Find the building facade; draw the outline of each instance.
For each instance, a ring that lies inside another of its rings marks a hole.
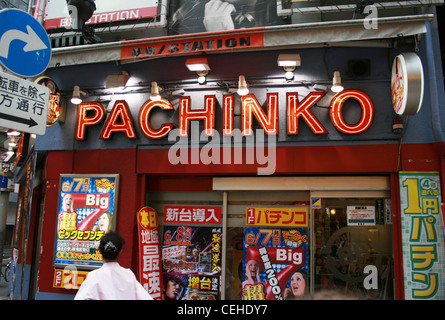
[[[442,205],[444,145],[442,104],[444,91],[436,6],[407,3],[401,9],[384,2],[362,8],[347,2],[334,7],[318,1],[258,1],[254,10],[232,20],[261,20],[259,24],[225,30],[219,25],[212,29],[201,2],[190,8],[178,1],[165,1],[151,7],[119,8],[97,7],[90,24],[96,31],[94,35],[67,30],[70,19],[48,0],[43,23],[52,40],[53,50],[50,65],[43,75],[56,84],[60,97],[60,119],[47,127],[45,135],[37,137],[20,177],[21,184],[14,245],[19,255],[11,288],[14,299],[72,299],[88,271],[102,265],[95,246],[105,231],[114,229],[123,235],[127,243],[119,262],[132,270],[155,299],[245,299],[296,299],[303,295],[316,298],[327,290],[363,299],[444,299],[444,245]],[[32,198],[28,229],[20,203],[31,193]],[[207,67],[197,71],[187,69],[194,62],[206,63]],[[76,87],[80,92],[81,103],[70,102]],[[245,80],[249,91],[245,96],[238,93]],[[296,66],[279,66],[283,60],[291,60]],[[161,99],[153,97],[157,87]],[[139,9],[138,19],[130,18]]]

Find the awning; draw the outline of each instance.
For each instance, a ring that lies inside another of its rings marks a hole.
[[[366,45],[372,47],[383,45],[388,46],[387,40],[426,33],[426,23],[434,19],[434,14],[419,15],[377,18],[376,23],[377,29],[366,28],[369,21],[362,19],[309,23],[234,30],[221,32],[191,34],[149,38],[115,42],[66,47],[53,49],[49,67],[116,61],[123,63],[139,62],[143,59],[149,59],[172,56],[197,54],[201,52],[212,53],[239,52],[296,48],[332,46],[361,46]]]

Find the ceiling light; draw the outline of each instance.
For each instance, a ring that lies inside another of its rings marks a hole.
[[[107,76],[106,79],[106,86],[107,88],[114,87],[125,87],[130,77],[129,73],[126,71],[121,71],[120,73],[116,74],[112,74]]]
[[[243,96],[249,93],[249,89],[248,89],[246,80],[245,79],[244,75],[240,75],[239,78],[239,85],[237,93],[241,96]]]
[[[202,75],[198,76],[198,83],[201,84],[205,84],[206,82],[206,77],[205,75]]]
[[[71,103],[75,104],[79,104],[83,102],[82,101],[81,95],[86,95],[86,93],[80,90],[79,86],[74,86],[73,93],[71,100]]]
[[[278,66],[283,67],[294,67],[294,70],[297,66],[301,66],[301,58],[299,54],[280,54],[278,57],[277,64],[278,62]]]
[[[8,136],[18,136],[22,134],[18,131],[14,130],[9,130],[7,133]]]
[[[294,73],[291,71],[286,71],[285,74],[285,78],[288,80],[292,80],[294,77]]]
[[[280,54],[277,61],[278,65],[278,66],[282,67],[285,72],[285,78],[288,80],[292,80],[294,77],[294,72],[297,66],[301,66],[301,59],[299,54]]]
[[[332,84],[331,90],[334,92],[340,92],[344,90],[344,88],[342,84],[341,79],[340,72],[335,70],[333,80],[333,86]]]
[[[207,76],[210,69],[206,58],[191,58],[186,60],[186,64],[187,68],[191,71],[195,71],[197,73],[198,77],[198,83],[203,85],[206,81],[206,76]]]
[[[160,100],[161,98],[160,94],[159,93],[159,88],[157,84],[157,82],[152,82],[151,93],[150,99],[154,101]]]
[[[210,70],[209,64],[208,63],[207,58],[190,58],[186,60],[186,64],[187,68],[191,71],[206,71]]]

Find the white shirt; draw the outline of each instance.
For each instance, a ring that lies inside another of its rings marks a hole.
[[[101,268],[91,271],[80,287],[75,297],[75,300],[154,300],[150,295],[138,281],[133,272],[129,269],[121,267],[118,262],[105,262]]]

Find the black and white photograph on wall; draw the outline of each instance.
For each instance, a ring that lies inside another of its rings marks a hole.
[[[277,0],[171,0],[170,5],[169,34],[182,34],[202,32],[214,32],[239,29],[283,24],[283,22],[277,15]]]

